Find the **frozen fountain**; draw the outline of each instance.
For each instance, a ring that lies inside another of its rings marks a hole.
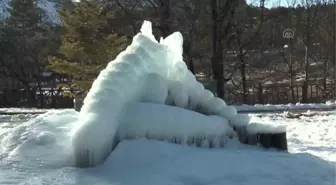
[[[227,140],[236,138],[241,129],[249,123],[249,115],[239,115],[234,107],[227,105],[222,99],[215,97],[211,91],[204,89],[203,85],[197,81],[195,77],[188,69],[182,58],[182,49],[183,39],[180,33],[176,32],[166,38],[161,38],[159,43],[153,36],[150,22],[145,21],[140,32],[133,39],[132,43],[112,61],[101,71],[84,100],[78,119],[72,131],[72,142],[77,166],[82,167],[94,166],[102,163],[121,140],[143,138],[169,141],[175,143],[211,148],[224,147]]]

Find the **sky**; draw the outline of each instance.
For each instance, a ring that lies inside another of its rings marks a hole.
[[[294,2],[295,2],[295,0],[269,0],[265,0],[265,5],[268,9],[269,8],[277,6],[286,6],[290,5]],[[254,5],[259,5],[260,0],[247,0],[247,3],[256,4]],[[296,2],[300,2],[300,0],[296,0],[297,1]]]

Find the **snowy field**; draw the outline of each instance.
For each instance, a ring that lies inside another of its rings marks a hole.
[[[322,103],[316,104],[317,103],[306,104],[302,103],[290,104],[275,104],[277,105],[272,104],[260,105],[262,104],[250,105],[237,105],[233,106],[238,110],[236,111],[244,113],[247,112],[272,112],[298,110],[321,110],[323,109],[328,110],[335,109],[336,107],[336,101],[327,101],[326,103]],[[37,113],[43,113],[51,109],[23,108],[0,108],[0,118],[2,114],[3,115],[8,115],[13,113],[17,114],[22,113],[22,114]]]
[[[232,185],[243,184],[271,184],[278,185],[289,184],[298,185],[335,184],[336,144],[336,111],[320,112],[311,112],[295,119],[288,118],[283,114],[253,114],[251,119],[261,122],[272,122],[287,126],[289,153],[279,152],[273,149],[267,150],[259,147],[243,145],[231,140],[224,149],[195,148],[190,146],[179,145],[156,141],[139,140],[133,141],[122,141],[110,155],[103,165],[87,169],[81,169],[73,167],[69,134],[73,121],[77,119],[78,113],[72,110],[54,110],[42,115],[9,116],[1,118],[0,125],[0,184],[29,184],[33,185],[48,184],[68,185],[72,184],[85,185],[163,185],[179,184],[188,185],[217,185],[228,184]]]
[[[270,104],[262,105],[258,104],[254,105],[243,105],[235,106],[236,109],[240,112],[264,112],[271,111],[269,112],[282,111],[301,110],[315,110],[319,109],[320,110],[324,109],[326,110],[331,109],[335,109],[336,107],[336,101],[328,101],[325,103],[320,103],[318,104],[314,103],[308,104],[310,103],[304,104],[306,103],[286,104],[282,104],[274,105]]]
[[[0,108],[0,115],[7,114],[7,115],[13,113],[17,114],[18,113],[28,114],[31,113],[42,113],[47,111],[51,109],[45,109],[29,108]]]

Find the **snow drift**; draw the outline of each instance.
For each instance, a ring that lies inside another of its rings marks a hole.
[[[5,167],[1,165],[7,165],[15,169],[20,169],[19,172],[23,169],[26,171],[33,171],[42,167],[40,166],[59,167],[73,165],[71,141],[69,134],[73,125],[72,125],[77,118],[77,112],[73,110],[64,109],[66,110],[51,110],[44,114],[39,115],[36,118],[32,117],[29,121],[22,123],[15,121],[8,122],[6,127],[1,121],[0,131],[0,184],[7,184],[5,183],[1,183],[1,175],[4,173]],[[14,179],[19,175],[15,171]]]
[[[117,56],[115,60],[110,62],[93,83],[91,88],[85,99],[77,121],[72,131],[72,142],[77,166],[94,166],[104,161],[112,150],[116,142],[116,132],[119,126],[123,128],[130,125],[134,126],[135,130],[126,132],[140,132],[142,137],[148,133],[153,134],[165,135],[169,139],[178,137],[182,140],[183,135],[201,136],[204,138],[211,137],[213,142],[217,138],[233,137],[234,131],[227,125],[243,125],[249,123],[249,117],[237,115],[237,110],[233,107],[227,106],[223,100],[214,96],[210,91],[204,89],[203,85],[197,81],[195,77],[188,69],[182,58],[183,37],[180,33],[176,32],[166,38],[161,38],[160,43],[156,41],[152,33],[151,22],[145,21],[140,32],[134,37],[131,45]],[[167,117],[163,118],[151,117],[151,108],[166,111]],[[147,106],[146,103],[166,104],[181,108],[176,110],[165,107],[154,106]],[[129,114],[138,115],[140,122],[133,118],[124,120]],[[198,114],[183,109],[187,109],[202,113]],[[147,102],[143,104],[133,104],[136,102]],[[147,111],[140,111],[143,107]],[[191,116],[195,119],[186,119]],[[132,106],[139,107],[135,110]],[[121,116],[124,112],[127,116]],[[141,131],[142,127],[146,131]]]

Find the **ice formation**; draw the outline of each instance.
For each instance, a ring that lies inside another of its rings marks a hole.
[[[178,138],[179,142],[188,142],[188,136],[198,136],[203,137],[202,145],[209,146],[208,138],[215,144],[224,138],[233,136],[234,132],[230,126],[240,126],[249,123],[249,116],[238,115],[235,107],[227,106],[223,100],[214,96],[209,90],[205,90],[203,86],[188,69],[182,58],[182,49],[183,39],[180,33],[176,32],[166,38],[161,38],[160,42],[156,41],[152,33],[151,22],[145,21],[140,32],[133,39],[131,45],[117,56],[115,60],[110,62],[105,69],[101,71],[86,97],[77,122],[72,130],[72,142],[77,166],[94,166],[104,161],[112,150],[117,139],[127,138],[130,134],[134,137],[144,137],[149,134],[156,138],[158,134],[166,139]],[[166,105],[154,105],[156,104],[168,104]],[[176,107],[167,107],[171,105]]]
[[[235,133],[229,125],[228,120],[219,116],[205,116],[202,114],[177,107],[168,106],[160,104],[135,102],[127,106],[127,107],[123,113],[117,133],[118,140],[141,138],[160,140],[169,140],[174,143],[187,144],[194,143],[200,147],[202,142],[210,142],[209,147],[213,148],[224,147],[228,138],[236,137]],[[221,143],[217,145],[213,142],[217,138]],[[193,139],[196,142],[192,142]]]

